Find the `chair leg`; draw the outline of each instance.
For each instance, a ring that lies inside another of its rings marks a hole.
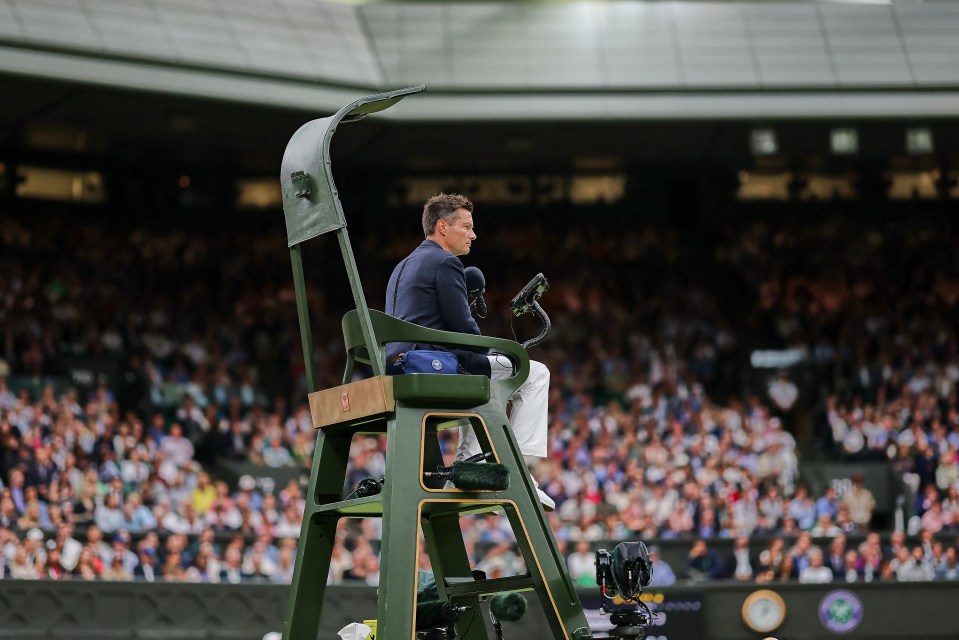
[[[318,433],[299,542],[283,634],[283,640],[315,640],[318,633],[339,515],[317,512],[318,508],[324,503],[338,500],[342,491],[353,431],[342,429],[338,430],[322,430]]]
[[[330,565],[338,518],[327,516],[309,517],[302,528],[283,637],[286,640],[315,640],[319,631],[326,586]]]
[[[387,424],[387,443],[386,480],[381,494],[383,509],[383,536],[381,550],[379,590],[377,613],[377,640],[409,640],[414,623],[419,545],[419,504],[424,492],[419,485],[420,466],[419,461],[423,440],[422,411],[397,407],[394,418]],[[419,437],[410,437],[419,432]]]
[[[445,577],[471,577],[471,568],[460,528],[458,514],[444,514],[422,518],[423,528],[427,549],[431,562],[440,600],[448,600],[445,584]],[[457,599],[457,604],[464,604],[472,607],[471,611],[463,615],[456,625],[457,637],[461,640],[488,640],[485,624],[482,619],[483,614],[478,596]]]
[[[489,425],[491,439],[502,462],[511,468],[511,487],[506,493],[516,504],[504,504],[506,513],[553,634],[555,638],[569,638],[588,637],[589,626],[551,529],[526,466],[525,460],[508,425]]]

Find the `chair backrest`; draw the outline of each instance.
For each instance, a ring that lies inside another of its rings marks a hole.
[[[330,151],[330,142],[339,124],[360,121],[368,115],[387,109],[409,95],[425,91],[425,84],[359,98],[329,117],[313,120],[301,126],[291,138],[284,153],[280,178],[285,217],[290,247],[322,234],[335,231],[346,226],[346,218],[333,180]]]
[[[360,313],[360,325],[368,350],[375,354],[380,348],[375,338],[360,277],[353,255],[346,227],[346,218],[333,180],[329,147],[331,139],[339,124],[361,120],[370,114],[389,108],[408,95],[425,91],[424,84],[365,97],[348,104],[332,116],[308,122],[295,132],[288,144],[282,161],[280,181],[294,278],[294,285],[309,391],[316,391],[318,383],[312,345],[312,335],[308,311],[300,245],[307,240],[326,233],[334,232],[337,236],[356,307]],[[384,373],[383,366],[376,357],[373,363],[374,370],[379,376]]]
[[[415,342],[458,347],[475,347],[486,348],[509,357],[514,366],[514,375],[502,381],[513,392],[526,380],[529,374],[530,362],[528,354],[523,346],[516,342],[500,338],[443,331],[424,327],[398,319],[376,310],[368,310],[375,336],[380,346],[390,342]],[[347,369],[344,376],[344,383],[349,381],[354,363],[373,364],[364,340],[358,310],[353,310],[344,315],[342,322],[343,333],[348,359]]]

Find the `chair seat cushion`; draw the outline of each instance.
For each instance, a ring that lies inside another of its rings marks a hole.
[[[408,374],[392,377],[394,396],[396,400],[408,406],[447,408],[471,408],[486,404],[490,398],[490,380],[487,376],[473,375]]]

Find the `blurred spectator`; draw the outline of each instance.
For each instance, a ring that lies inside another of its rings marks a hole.
[[[666,561],[662,560],[659,546],[655,545],[651,545],[648,550],[651,562],[653,575],[649,587],[655,587],[670,586],[676,582],[676,577],[672,568]]]
[[[754,579],[755,573],[752,556],[750,552],[749,545],[750,540],[748,536],[740,536],[735,539],[731,555],[727,558],[724,571],[725,577],[734,579],[740,581],[750,581]]]
[[[145,544],[141,541],[138,545],[138,562],[133,571],[133,578],[149,582],[155,582],[159,576],[156,564],[156,549]]]
[[[809,496],[808,491],[804,485],[796,485],[794,497],[786,504],[786,516],[795,520],[799,528],[805,530],[810,530],[815,526],[817,519],[816,505],[813,499]]]
[[[108,493],[105,497],[103,502],[97,505],[95,509],[95,521],[97,526],[101,530],[108,533],[116,531],[124,526],[124,514],[119,505],[119,499],[116,494]]]
[[[294,570],[295,560],[294,550],[289,547],[280,548],[277,564],[275,570],[270,579],[273,582],[281,584],[291,584]]]
[[[72,574],[86,580],[95,580],[99,578],[102,572],[102,563],[91,547],[85,547],[81,552],[77,565]]]
[[[575,584],[582,586],[594,584],[596,576],[595,561],[595,554],[590,547],[589,540],[579,540],[576,544],[575,551],[568,555],[566,563],[570,577]]]
[[[354,564],[352,555],[345,545],[345,537],[338,534],[334,542],[331,561],[328,584],[340,584],[344,581],[344,576],[353,569]]]
[[[810,533],[804,531],[799,534],[794,545],[789,549],[788,556],[793,560],[793,568],[797,575],[810,563],[809,553],[818,548],[813,545],[812,537]]]
[[[58,551],[59,557],[59,563],[66,572],[72,572],[78,563],[83,546],[80,542],[73,537],[73,525],[69,523],[62,523],[57,530],[57,536],[53,542],[54,548]]]
[[[825,537],[832,538],[838,536],[843,535],[843,529],[837,525],[833,523],[831,517],[827,514],[822,514],[818,519],[815,525],[810,531],[813,536],[818,538]]]
[[[178,467],[183,467],[192,461],[194,453],[194,448],[192,443],[183,434],[181,424],[175,423],[170,426],[169,435],[161,439],[160,448],[170,462]]]
[[[10,577],[17,579],[40,579],[40,573],[39,569],[42,565],[38,558],[31,557],[26,548],[20,548],[16,550],[14,558],[10,566]]]
[[[775,408],[779,411],[785,414],[791,411],[795,405],[799,395],[798,387],[788,378],[788,374],[785,371],[781,371],[769,386],[768,391],[769,396]]]
[[[758,560],[758,569],[756,572],[756,582],[768,582],[774,580],[779,576],[781,568],[786,556],[785,547],[785,543],[782,538],[776,537],[769,540],[767,548],[760,552]]]
[[[102,556],[107,567],[114,568],[114,563],[119,557],[122,571],[131,579],[135,568],[139,562],[138,555],[129,549],[131,541],[129,533],[121,530],[113,536],[111,550]]]
[[[133,575],[124,567],[122,555],[115,555],[108,563],[108,567],[103,573],[101,577],[105,580],[118,581],[128,581],[133,579]]]
[[[957,551],[956,547],[950,547],[944,551],[944,557],[942,563],[936,568],[936,578],[946,580],[959,580],[959,563]]]
[[[847,539],[844,534],[839,533],[834,536],[829,545],[829,551],[825,558],[824,563],[832,572],[834,577],[838,579],[842,577],[846,569],[846,561]],[[858,554],[853,553],[856,557],[858,563]],[[813,533],[814,537],[817,534]]]
[[[129,531],[139,533],[152,530],[157,526],[157,522],[151,511],[143,504],[141,495],[135,492],[131,492],[126,499],[123,508],[123,528]]]
[[[923,532],[927,531],[933,533],[937,533],[951,523],[951,514],[947,515],[943,510],[942,503],[937,499],[931,502],[921,518],[920,522]]]
[[[839,505],[839,500],[838,500],[835,488],[831,483],[824,488],[823,493],[816,501],[816,511],[817,521],[824,515],[828,515],[833,522],[838,517]]]
[[[890,562],[890,567],[894,572],[897,580],[904,582],[932,580],[935,576],[935,569],[932,565],[924,556],[921,547],[914,547],[911,552],[904,546],[899,548],[896,558]]]
[[[874,497],[869,489],[864,486],[864,476],[860,473],[854,473],[851,477],[852,486],[842,498],[842,504],[848,508],[851,521],[858,527],[869,530],[871,523],[874,509],[876,505]]]
[[[801,570],[799,574],[799,582],[806,584],[821,584],[831,582],[834,578],[832,570],[824,564],[823,552],[818,548],[812,548],[808,555],[808,565]]]
[[[60,553],[58,549],[52,547],[47,554],[47,558],[43,567],[43,571],[40,575],[41,578],[53,580],[57,580],[62,579],[67,574],[67,570],[63,566],[60,560]]]
[[[855,550],[847,550],[843,559],[843,565],[838,573],[834,572],[834,576],[836,580],[848,583],[854,583],[863,580],[862,563],[860,558]]]
[[[705,540],[696,540],[693,544],[688,557],[686,565],[686,572],[689,578],[693,580],[716,579],[722,577],[724,564],[720,555],[715,551],[709,548]]]

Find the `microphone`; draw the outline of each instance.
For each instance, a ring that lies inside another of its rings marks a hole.
[[[496,463],[477,463],[465,461],[456,462],[450,467],[438,467],[436,472],[424,472],[424,478],[441,478],[450,480],[457,489],[472,491],[502,491],[509,488],[509,469],[504,465]]]
[[[481,318],[485,318],[488,312],[487,306],[483,297],[486,285],[485,276],[479,268],[472,266],[465,268],[464,273],[467,291],[470,295],[475,296],[472,304],[475,304],[477,315]]]
[[[477,461],[493,459],[490,452],[478,454],[462,461],[457,461],[451,467],[438,466],[436,472],[425,472],[424,477],[429,478],[442,478],[450,480],[457,489],[480,491],[502,491],[509,488],[509,470],[505,465],[497,463],[482,463]]]
[[[461,605],[457,606],[450,602],[442,601],[431,601],[417,604],[416,617],[416,629],[419,630],[437,628],[444,628],[453,625],[462,615],[466,611],[471,608],[467,605]]]
[[[454,463],[451,468],[450,479],[458,489],[467,490],[490,491],[502,491],[509,488],[509,470],[505,465],[493,463],[471,463],[463,461]]]
[[[486,282],[484,275],[480,269],[474,266],[464,268],[464,276],[468,292],[472,294],[479,293],[481,296],[485,291]]]
[[[509,592],[495,595],[490,600],[490,612],[495,619],[500,621],[511,622],[517,621],[521,619],[525,613],[528,605],[527,600],[524,596],[516,592]]]

